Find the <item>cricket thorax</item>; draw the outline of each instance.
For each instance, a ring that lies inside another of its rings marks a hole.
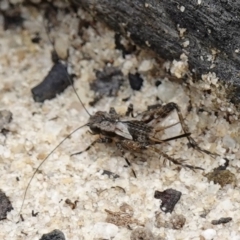
[[[114,136],[115,134],[116,125],[119,120],[119,119],[118,115],[100,111],[99,111],[94,114],[95,115],[90,116],[89,122],[88,125],[93,134],[104,134],[110,136]]]
[[[89,127],[94,134],[100,134],[104,135],[108,137],[115,137],[119,139],[124,138],[122,139],[127,139],[142,143],[146,143],[145,144],[149,142],[149,135],[152,131],[153,128],[149,126],[141,121],[136,120],[130,121],[125,121],[121,119],[119,115],[114,112],[110,112],[110,113],[98,111],[97,113],[90,117],[89,123]]]

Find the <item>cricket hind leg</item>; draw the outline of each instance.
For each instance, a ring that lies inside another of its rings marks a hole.
[[[160,110],[160,114],[159,114],[161,117],[165,117],[169,115],[173,110],[176,110],[181,125],[184,133],[186,134],[189,133],[188,127],[185,122],[179,106],[175,103],[174,102],[170,102],[163,106],[161,106]],[[220,155],[213,153],[200,147],[194,139],[190,136],[186,136],[188,140],[190,146],[196,150],[200,152],[203,152],[211,156],[211,157],[218,156]]]
[[[187,164],[183,163],[187,160],[180,159],[176,159],[171,157],[167,154],[161,151],[157,148],[153,147],[148,148],[151,150],[152,150],[158,154],[160,153],[164,158],[168,160],[172,163],[176,165],[178,165],[182,167],[191,169],[192,170],[204,170],[204,169],[200,167]]]

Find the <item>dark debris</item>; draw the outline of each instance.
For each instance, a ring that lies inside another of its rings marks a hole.
[[[159,80],[158,79],[155,83],[156,88],[157,87],[163,83]]]
[[[175,206],[180,199],[182,194],[181,192],[173,189],[167,189],[162,192],[159,191],[155,191],[154,197],[157,199],[160,199],[162,202],[160,206],[160,209],[164,212],[166,213],[169,212],[171,213],[173,210]]]
[[[0,191],[0,220],[2,220],[6,219],[7,215],[7,212],[11,212],[9,211],[13,210],[13,208],[11,203],[9,199],[6,195],[1,189]]]
[[[67,199],[66,198],[65,203],[70,206],[72,210],[76,209],[77,205],[77,203],[80,201],[76,200],[73,202],[69,199]]]
[[[133,240],[153,240],[155,238],[153,234],[149,229],[141,227],[137,227],[139,228],[134,229],[131,233],[130,239]]]
[[[32,211],[32,217],[35,217],[40,213],[38,212],[35,213],[33,209]]]
[[[231,217],[227,217],[225,218],[221,218],[217,220],[213,220],[210,222],[214,225],[225,224],[233,220],[232,219]]]
[[[162,228],[160,227],[173,229],[177,230],[183,228],[186,222],[186,217],[181,214],[173,214],[169,217],[165,214],[159,212],[159,213],[156,214],[155,225],[158,228]]]
[[[132,89],[138,91],[140,90],[143,84],[143,79],[140,75],[139,73],[133,74],[129,73],[128,75],[129,79],[129,82]]]
[[[56,62],[53,66],[47,75],[41,83],[36,86],[31,90],[33,95],[34,100],[37,102],[44,102],[45,100],[54,98],[57,94],[59,94],[65,90],[71,83],[72,79],[70,75],[68,74],[66,66],[60,62]]]
[[[31,39],[32,43],[39,44],[41,42],[41,38],[38,32],[36,33],[35,34]]]
[[[205,177],[207,177],[207,178],[209,182],[213,181],[215,184],[219,184],[222,188],[223,187],[226,185],[231,184],[234,188],[237,184],[237,180],[235,175],[228,170],[222,170],[217,168],[213,170],[213,171],[206,174]]]
[[[103,170],[102,175],[106,175],[110,178],[111,178],[115,179],[121,177],[119,175],[107,170]]]
[[[124,80],[124,78],[123,73],[118,68],[110,66],[111,67],[107,66],[101,71],[96,71],[96,79],[91,83],[90,84],[90,89],[94,91],[97,95],[102,97],[105,96],[111,97],[109,96],[117,96],[118,91],[122,84]]]
[[[11,122],[12,118],[12,113],[10,111],[6,110],[1,110],[0,113],[0,130],[4,135],[4,132],[9,131],[5,128],[7,124]]]
[[[12,7],[5,11],[3,11],[4,23],[4,30],[11,29],[13,29],[17,27],[21,27],[23,26],[24,18],[23,19],[21,11],[19,7]]]
[[[65,240],[65,237],[63,233],[59,230],[56,229],[51,232],[47,234],[45,234],[39,239],[42,240]]]

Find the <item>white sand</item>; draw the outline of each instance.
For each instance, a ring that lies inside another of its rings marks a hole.
[[[10,131],[6,138],[0,134],[0,187],[10,199],[14,208],[8,215],[6,220],[0,222],[0,239],[17,239],[34,240],[55,229],[61,230],[67,239],[103,239],[112,236],[114,240],[130,239],[131,230],[124,226],[105,224],[107,215],[105,209],[118,213],[120,206],[126,203],[133,209],[133,219],[137,219],[139,224],[130,224],[134,230],[140,223],[145,226],[157,236],[167,239],[240,239],[240,194],[239,187],[227,186],[223,188],[207,181],[200,170],[195,172],[185,169],[179,170],[175,165],[163,164],[164,159],[150,153],[141,155],[145,162],[136,159],[131,163],[138,177],[134,179],[130,168],[124,168],[125,160],[116,153],[116,149],[105,145],[97,145],[88,152],[81,155],[70,157],[70,154],[85,149],[96,138],[88,133],[86,128],[81,129],[54,152],[35,177],[28,191],[22,213],[26,221],[16,224],[25,188],[35,169],[49,152],[70,132],[88,121],[88,116],[78,101],[71,86],[56,98],[42,104],[34,102],[30,90],[43,79],[52,65],[50,55],[52,48],[44,32],[40,15],[32,10],[24,9],[26,20],[25,25],[27,30],[23,31],[19,29],[4,31],[0,28],[0,109],[10,110],[13,114],[13,119],[8,127]],[[98,22],[95,26],[97,33],[91,26],[83,31],[86,44],[81,48],[82,40],[77,37],[74,41],[72,36],[77,35],[77,18],[59,13],[59,19],[63,20],[59,27],[52,31],[51,35],[70,39],[69,46],[74,45],[76,49],[70,48],[71,62],[78,77],[74,84],[82,100],[91,113],[101,110],[106,112],[112,105],[122,114],[126,109],[128,104],[133,103],[137,112],[145,110],[147,105],[155,104],[157,95],[164,103],[174,101],[180,105],[192,135],[201,146],[231,159],[229,170],[237,176],[237,185],[239,181],[240,151],[239,121],[234,107],[225,100],[224,93],[219,98],[218,85],[215,75],[209,75],[188,89],[182,84],[171,82],[166,78],[162,79],[162,84],[157,88],[154,83],[163,72],[163,66],[157,65],[152,54],[142,51],[135,55],[128,55],[124,60],[120,51],[115,50],[114,33]],[[107,61],[112,61],[114,66],[119,66],[125,75],[139,67],[145,80],[141,91],[133,93],[126,82],[117,97],[104,98],[93,108],[88,106],[94,95],[89,89],[89,82],[95,78],[94,69],[102,69]],[[168,188],[173,188],[183,193],[173,213],[182,214],[186,219],[186,224],[179,230],[155,227],[155,214],[159,211],[160,201],[153,198],[155,190],[163,191]],[[163,146],[162,150],[173,157],[187,159],[189,164],[203,167],[205,174],[223,162],[221,157],[215,159],[188,148],[186,139],[180,139]],[[186,70],[186,63],[184,59],[180,62],[174,62],[170,72],[180,77]],[[35,29],[41,30],[40,36],[44,39],[41,45],[30,43]],[[233,217],[232,221],[224,225],[212,225],[211,221],[221,217]],[[103,168],[120,175],[120,178],[113,180],[101,175]],[[68,197],[73,202],[78,199],[77,208],[73,210],[64,202]],[[178,125],[167,131],[166,135],[179,133],[180,129]],[[191,99],[193,107],[190,113],[186,115],[189,99]],[[231,116],[231,126],[224,118],[228,112]],[[91,19],[86,13],[78,11],[82,18]],[[198,216],[206,210],[211,212],[204,218]],[[40,213],[36,218],[31,216],[31,210]],[[213,94],[202,94],[211,87]],[[121,101],[131,94],[130,102]],[[155,76],[149,72],[154,69],[159,71]],[[205,108],[205,112],[197,112],[198,108]],[[176,119],[175,113],[168,121]],[[218,118],[213,113],[218,111]],[[171,62],[164,65],[169,67]]]

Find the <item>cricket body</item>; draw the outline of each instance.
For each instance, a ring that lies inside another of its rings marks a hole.
[[[89,118],[87,125],[90,129],[92,134],[98,134],[99,138],[92,143],[85,151],[89,150],[95,143],[114,143],[121,152],[123,157],[125,150],[137,152],[151,150],[175,164],[192,169],[201,169],[203,168],[193,166],[183,163],[185,160],[177,160],[169,156],[165,153],[155,146],[168,141],[183,137],[187,137],[191,147],[195,148],[200,151],[210,154],[207,150],[201,149],[190,135],[190,134],[184,121],[179,107],[176,103],[172,102],[165,105],[156,105],[141,113],[134,118],[133,115],[133,108],[130,104],[125,118],[118,114],[117,113],[114,108],[110,108],[109,113],[100,111],[97,112]],[[176,110],[179,118],[179,122],[182,126],[184,134],[165,139],[160,139],[156,136],[158,132],[165,130],[165,129],[173,126],[174,124],[164,127],[156,127],[158,122],[160,122],[170,114],[173,110]],[[131,113],[131,117],[127,116]],[[83,153],[81,151],[77,154]]]

